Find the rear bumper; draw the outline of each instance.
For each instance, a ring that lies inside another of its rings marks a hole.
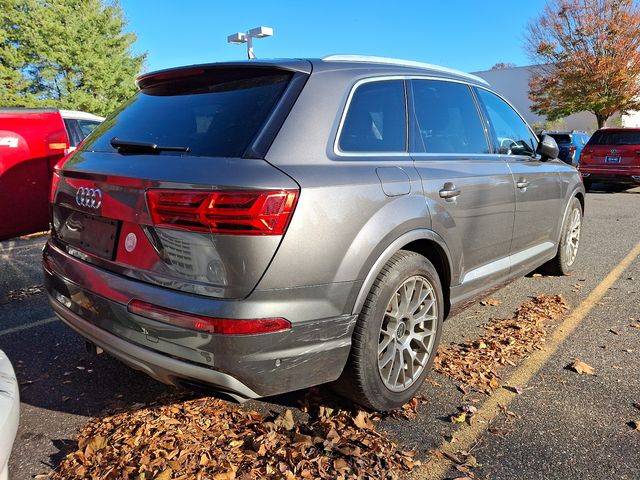
[[[78,333],[126,364],[164,383],[178,385],[187,382],[204,384],[247,398],[272,395],[332,381],[340,375],[348,357],[356,316],[344,313],[350,309],[348,291],[355,290],[352,285],[328,285],[255,293],[245,300],[220,300],[179,292],[133,280],[95,267],[70,256],[48,243],[43,252],[43,264],[49,300],[57,316]],[[226,318],[254,318],[285,317],[292,323],[292,329],[282,332],[241,336],[209,334],[162,323],[130,313],[126,306],[132,298],[182,311]]]
[[[610,168],[594,167],[579,165],[579,171],[584,179],[594,182],[600,182],[624,184],[634,185],[635,184],[640,184],[640,167],[636,168]]]

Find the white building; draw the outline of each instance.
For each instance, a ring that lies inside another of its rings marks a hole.
[[[546,125],[549,129],[562,130],[582,130],[591,133],[597,129],[597,122],[595,116],[589,112],[580,112],[554,122],[547,122],[545,117],[531,111],[531,102],[528,97],[528,83],[535,66],[527,66],[474,72],[472,73],[486,80],[494,90],[508,99],[534,129],[548,123],[553,125]],[[607,126],[640,127],[640,112],[632,112],[624,116],[616,115],[607,121]]]

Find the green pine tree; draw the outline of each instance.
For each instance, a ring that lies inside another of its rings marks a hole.
[[[46,106],[87,111],[92,113],[106,115],[136,91],[134,80],[142,69],[146,54],[134,55],[130,49],[136,39],[136,34],[125,32],[126,21],[118,3],[99,0],[0,0],[0,106]]]

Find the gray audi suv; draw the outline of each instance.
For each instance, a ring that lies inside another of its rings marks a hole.
[[[418,391],[436,354],[443,321],[451,310],[542,265],[561,275],[572,269],[577,256],[584,205],[584,187],[576,169],[556,159],[559,149],[549,136],[539,140],[519,114],[480,78],[437,66],[376,57],[332,56],[321,59],[263,60],[190,66],[143,74],[137,81],[139,92],[98,127],[77,150],[56,167],[51,191],[52,233],[42,253],[48,298],[57,316],[94,346],[163,382],[195,388],[205,386],[242,398],[257,398],[331,382],[340,393],[369,408],[387,411],[401,406]]]

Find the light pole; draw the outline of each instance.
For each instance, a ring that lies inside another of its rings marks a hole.
[[[269,27],[260,26],[262,27],[257,27],[250,30],[245,33],[238,32],[228,36],[227,39],[228,43],[235,44],[240,44],[247,43],[247,51],[248,59],[255,59],[256,57],[253,50],[252,38],[261,38],[268,37],[273,35],[273,29]]]

